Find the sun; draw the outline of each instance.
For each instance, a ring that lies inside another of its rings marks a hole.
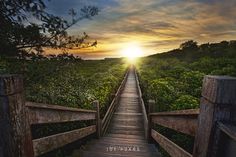
[[[121,51],[122,55],[123,56],[129,59],[130,60],[134,60],[139,57],[143,56],[143,52],[141,47],[137,44],[131,43],[133,44],[127,44],[127,46]]]

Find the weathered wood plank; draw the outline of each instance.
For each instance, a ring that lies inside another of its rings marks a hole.
[[[99,100],[98,102],[97,100],[93,102],[94,107],[95,107],[97,112],[96,113],[96,126],[97,138],[100,138],[101,134],[101,122],[100,115],[100,111]]]
[[[117,103],[117,98],[115,97],[112,102],[111,105],[110,105],[108,110],[110,111],[107,111],[105,116],[102,120],[102,134],[104,135],[106,131],[111,120],[112,116],[114,112],[115,107]]]
[[[203,81],[202,96],[200,103],[200,111],[198,123],[198,127],[197,132],[195,137],[194,146],[193,157],[213,157],[217,156],[217,151],[220,146],[220,132],[217,126],[217,122],[228,122],[235,123],[236,121],[236,78],[223,76],[205,76]]]
[[[178,115],[176,116],[181,115],[187,115],[187,116],[191,115],[195,116],[193,115],[199,115],[200,110],[198,109],[189,109],[185,110],[180,110],[165,112],[161,112],[151,113],[150,115],[154,116],[158,116],[165,115],[163,116],[174,115]]]
[[[16,75],[1,75],[0,78],[0,157],[34,157],[33,146],[31,135],[30,125],[28,120],[28,116],[27,109],[25,106],[25,101],[23,87],[23,77]]]
[[[139,98],[142,110],[143,115],[143,119],[145,131],[145,136],[147,140],[149,138],[148,131],[149,130],[148,127],[148,118],[144,102],[142,98],[142,93],[139,83],[139,79],[135,68],[134,72],[135,70],[135,74],[136,82],[138,90]]]
[[[83,138],[87,136],[96,132],[96,125],[94,125],[80,129],[74,130],[67,132],[61,133],[54,135],[33,140],[34,150],[35,156],[38,156],[46,153],[55,149],[63,146],[70,143]]]
[[[152,134],[153,139],[155,139],[155,141],[159,143],[159,145],[163,148],[168,152],[170,156],[175,157],[192,157],[192,155],[171,141],[167,138],[156,131],[152,129],[151,132],[151,136]]]
[[[235,141],[236,141],[236,126],[235,125],[225,124],[224,124],[220,122],[218,122],[218,126],[220,129],[222,131]]]
[[[159,113],[151,114],[151,118],[153,123],[158,124],[183,133],[193,136],[195,136],[196,130],[197,130],[198,120],[198,112],[195,112],[199,110],[185,110],[186,112],[181,111],[179,112],[171,112]]]
[[[26,106],[28,107],[37,108],[45,109],[58,110],[66,111],[81,112],[90,113],[94,113],[97,111],[93,110],[80,109],[76,108],[68,107],[56,105],[45,104],[43,103],[30,102],[26,102]]]
[[[30,124],[35,124],[52,123],[56,123],[72,121],[88,120],[92,120],[96,119],[96,111],[92,110],[88,110],[72,108],[55,105],[51,105],[39,103],[30,102],[26,102],[26,106],[27,106],[29,110]]]
[[[232,104],[236,105],[236,82],[236,77],[222,76],[214,76],[208,75],[204,77],[202,91],[202,96],[208,100],[208,101],[213,102],[217,104]]]
[[[148,103],[148,138],[147,138],[149,143],[152,143],[153,141],[151,134],[151,131],[154,126],[152,122],[152,119],[150,118],[152,118],[150,114],[154,111],[154,109],[155,101],[153,100],[149,100]]]
[[[122,80],[121,84],[118,89],[115,95],[115,96],[119,96],[121,94],[121,90],[122,91],[125,84],[126,83],[129,71],[127,70],[123,80]]]

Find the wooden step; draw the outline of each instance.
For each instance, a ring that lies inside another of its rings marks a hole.
[[[121,154],[134,153],[147,153],[152,152],[150,153],[155,153],[157,152],[155,146],[153,145],[142,145],[126,144],[122,144],[116,143],[118,144],[102,143],[95,143],[97,144],[90,145],[87,150],[93,152],[101,152],[106,153],[110,151],[115,151],[113,152]],[[113,150],[108,150],[111,148]],[[126,150],[127,149],[129,150]]]
[[[141,110],[141,106],[129,105],[121,105],[123,106],[119,106],[116,111],[117,112],[121,110],[130,110],[136,111],[140,113],[142,112],[140,112]],[[129,111],[125,111],[127,112]]]
[[[141,113],[141,109],[126,109],[128,108],[124,109],[120,108],[122,109],[117,109],[116,112],[120,112],[133,113]]]
[[[108,131],[109,133],[116,134],[131,135],[135,135],[144,136],[144,131],[130,130],[131,131],[125,130],[120,130],[110,129],[112,130]]]
[[[126,101],[135,102],[135,101],[138,102],[139,100],[139,98],[137,97],[127,97],[123,96],[125,97],[120,97],[120,102]]]
[[[139,105],[138,102],[133,102],[129,101],[131,102],[125,101],[127,102],[121,102],[123,103],[120,102],[118,106],[118,108],[121,107],[129,106],[132,107],[140,107],[140,103]]]
[[[111,125],[115,123],[115,124],[120,125],[125,125],[134,126],[138,125],[143,126],[143,119],[142,118],[136,119],[121,119],[117,118],[115,119],[113,118],[111,122]]]
[[[138,120],[143,119],[143,117],[142,113],[134,114],[134,113],[120,114],[116,114],[119,112],[115,112],[113,116],[114,119],[118,119],[122,120],[126,119],[127,120]],[[120,111],[119,113],[121,113]]]
[[[117,134],[115,134],[109,133],[104,136],[108,137],[117,138],[132,139],[141,139],[145,140],[145,137],[143,136],[135,135],[131,135]]]
[[[115,141],[119,143],[125,142],[123,143],[138,143],[147,144],[147,140],[143,139],[126,139],[122,138],[108,137],[104,137],[98,140],[99,141],[103,142],[104,141],[110,143],[108,142],[113,142]]]
[[[140,113],[131,113],[119,112],[120,113],[116,112],[114,114],[115,116],[119,115],[124,116],[142,116],[142,115],[141,111]]]
[[[111,130],[115,129],[113,130],[119,130],[134,131],[143,131],[144,129],[143,130],[143,125],[129,126],[131,125],[120,125],[114,124],[112,125],[111,125],[109,129]]]
[[[156,149],[154,145],[152,144],[145,143],[145,141],[143,144],[143,141],[135,141],[137,142],[131,141],[133,142],[129,141],[123,141],[119,140],[115,141],[109,140],[93,140],[89,145],[93,146],[97,144],[100,145],[105,145],[103,146],[110,145],[121,145],[134,146],[138,146],[142,147],[141,146],[146,148],[147,146],[150,147],[154,147],[152,148]]]
[[[141,152],[134,153],[130,153],[122,154],[114,152],[107,152],[105,153],[101,152],[97,152],[83,151],[82,153],[83,157],[160,157],[159,155],[157,156],[157,154],[153,153],[139,153]]]

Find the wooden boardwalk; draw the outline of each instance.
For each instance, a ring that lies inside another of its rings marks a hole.
[[[143,157],[158,157],[159,154],[154,144],[148,144],[145,138],[144,134],[143,115],[141,110],[141,106],[139,102],[139,97],[134,70],[131,69],[129,72],[127,81],[125,84],[124,90],[122,91],[117,108],[112,118],[110,125],[108,129],[108,133],[102,138],[97,140],[93,140],[88,146],[87,150],[83,151],[83,157]]]
[[[218,157],[222,156],[235,157],[236,144],[236,109],[236,78],[224,76],[212,76],[208,75],[204,77],[202,89],[202,95],[200,103],[200,109],[192,109],[162,112],[155,112],[152,110],[155,102],[150,99],[146,105],[144,105],[138,79],[132,66],[125,76],[118,90],[103,119],[100,118],[100,109],[98,100],[93,102],[94,110],[87,110],[33,102],[25,102],[23,78],[17,75],[0,75],[0,114],[0,132],[0,157],[37,157],[64,146],[75,141],[81,140],[90,135],[96,135],[97,139],[90,140],[84,150],[75,150],[72,157],[145,157],[160,156],[155,146],[146,142],[146,138],[151,142],[156,142],[172,157]],[[32,138],[32,133],[31,126],[35,125],[81,121],[85,121],[90,120],[96,123],[85,127],[55,134],[35,139]],[[154,126],[156,124],[169,128],[190,136],[194,137],[194,145],[193,152],[188,152],[172,141],[157,131]],[[148,106],[148,112],[146,116],[146,107],[144,106]]]

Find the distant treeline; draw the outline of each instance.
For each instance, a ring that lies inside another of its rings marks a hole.
[[[236,57],[236,40],[227,41],[223,41],[219,43],[207,43],[199,45],[198,44],[196,41],[190,40],[189,41],[182,43],[178,49],[175,49],[164,53],[152,55],[148,57],[155,57],[168,58],[173,57],[177,58],[181,60],[190,61],[196,60],[203,57]]]

